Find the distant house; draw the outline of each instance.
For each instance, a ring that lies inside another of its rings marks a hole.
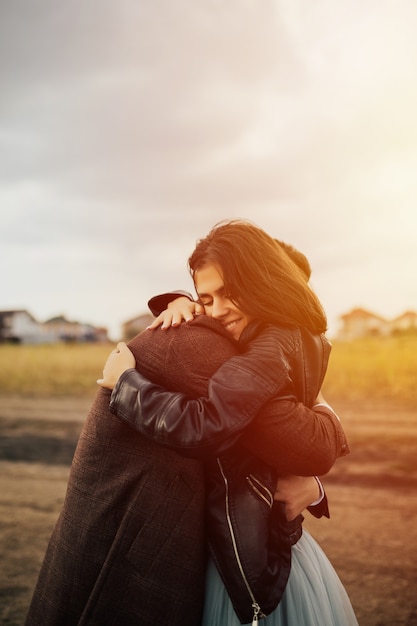
[[[138,334],[144,331],[154,319],[153,314],[147,313],[138,316],[129,320],[122,324],[122,336],[124,341],[128,341]]]
[[[361,308],[356,308],[351,311],[341,316],[340,319],[342,323],[342,326],[339,332],[339,338],[347,340],[368,336],[385,336],[389,335],[391,331],[389,322],[384,318]]]
[[[382,337],[410,330],[417,330],[417,313],[409,310],[393,320],[388,320],[380,316],[361,308],[356,308],[351,311],[339,317],[342,324],[338,334],[338,339],[348,340],[365,337],[374,336],[378,336]]]
[[[43,323],[42,326],[45,340],[53,343],[57,342],[72,343],[101,342],[108,342],[107,328],[97,328],[92,325],[68,320],[62,315],[51,318]]]
[[[401,315],[391,321],[392,331],[396,333],[411,331],[417,331],[417,312],[411,311],[406,311]]]
[[[40,343],[42,340],[42,331],[39,324],[31,314],[26,310],[5,310],[0,312],[0,343]]]
[[[108,342],[107,328],[98,328],[91,325],[68,321],[63,315],[55,317],[43,323],[38,322],[27,310],[8,310],[6,311],[0,311],[0,343],[36,344],[45,343],[72,342]]]

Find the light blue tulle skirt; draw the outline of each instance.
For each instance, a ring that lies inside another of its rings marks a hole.
[[[292,548],[292,563],[291,572],[284,595],[275,611],[264,619],[259,621],[259,626],[356,626],[358,623],[348,596],[336,572],[323,551],[309,533],[303,530],[303,534],[299,541]],[[222,581],[212,560],[208,564],[203,626],[240,626],[240,622],[236,614]]]

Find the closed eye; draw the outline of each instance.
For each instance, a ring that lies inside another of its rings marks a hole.
[[[201,305],[205,307],[210,306],[212,306],[213,302],[213,299],[207,298],[199,298],[199,300],[198,300]]]

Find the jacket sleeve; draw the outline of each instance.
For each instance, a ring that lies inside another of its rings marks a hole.
[[[306,508],[314,517],[319,518],[323,517],[324,516],[330,519],[330,515],[327,496],[325,493],[320,503],[314,506],[310,506]]]
[[[316,475],[315,478],[319,486],[321,495],[319,502],[314,503],[307,507],[307,509],[314,517],[319,518],[325,516],[330,518],[330,516],[328,504],[328,500],[322,483]]]
[[[245,353],[230,359],[220,368],[210,381],[208,397],[192,400],[180,393],[172,393],[150,382],[135,370],[129,370],[122,375],[112,394],[110,407],[113,412],[147,437],[189,456],[220,454],[233,445],[263,407],[266,413],[258,416],[250,437],[245,437],[244,445],[262,460],[284,472],[305,475],[324,474],[330,469],[337,457],[343,455],[342,446],[346,441],[339,421],[330,408],[309,409],[296,400],[289,374],[288,362],[283,354],[292,347],[282,350],[282,336],[269,329],[250,342]]]
[[[156,317],[163,311],[166,309],[169,303],[178,298],[183,296],[186,297],[192,301],[193,299],[192,295],[188,292],[180,290],[177,291],[169,292],[157,295],[151,298],[148,302],[148,306],[153,315]]]
[[[290,382],[289,369],[282,353],[280,357],[277,338],[271,333],[264,332],[248,345],[245,353],[231,358],[224,363],[209,381],[207,397],[193,400],[181,393],[170,392],[152,383],[134,369],[127,370],[120,378],[112,393],[110,404],[110,410],[137,430],[161,444],[178,450],[189,456],[221,454],[237,440],[242,430],[255,416],[263,405],[274,395],[285,393]]]

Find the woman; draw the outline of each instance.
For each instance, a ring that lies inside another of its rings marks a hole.
[[[275,450],[253,450],[252,456],[244,452],[242,444],[250,448],[251,429],[270,428],[271,424],[252,420],[254,414],[270,396],[279,399],[278,422],[282,441],[297,421],[301,401],[312,408],[320,389],[327,363],[328,347],[322,335],[326,327],[326,319],[318,299],[308,286],[305,277],[280,246],[263,231],[248,223],[232,222],[215,227],[206,239],[200,241],[188,262],[201,303],[206,314],[220,321],[223,326],[243,347],[242,356],[236,357],[233,371],[232,358],[213,378],[208,398],[190,402],[182,394],[171,394],[157,387],[130,369],[121,376],[112,394],[111,408],[120,417],[157,441],[191,455],[202,451],[208,456],[214,453],[220,455],[208,465],[209,496],[207,509],[209,518],[208,530],[211,549],[217,568],[209,567],[204,624],[236,624],[249,622],[248,604],[253,614],[253,622],[271,612],[266,624],[326,625],[357,623],[345,591],[327,559],[309,535],[302,533],[300,516],[296,518],[291,528],[285,525],[281,509],[271,502],[263,509],[264,527],[254,504],[254,492],[266,501],[270,498],[280,466]],[[120,346],[120,358],[116,353],[106,365],[102,385],[110,387],[129,363],[124,346]],[[294,454],[294,473],[306,471],[301,461],[305,433],[301,430]],[[255,537],[250,536],[252,524],[247,523],[248,518],[256,522]],[[245,370],[244,361],[249,358],[256,366]],[[339,439],[339,456],[347,451]],[[290,565],[289,555],[293,558],[292,570],[287,584]],[[241,367],[236,377],[236,359]],[[228,376],[234,372],[235,378],[231,383]],[[238,515],[246,514],[246,523]]]

